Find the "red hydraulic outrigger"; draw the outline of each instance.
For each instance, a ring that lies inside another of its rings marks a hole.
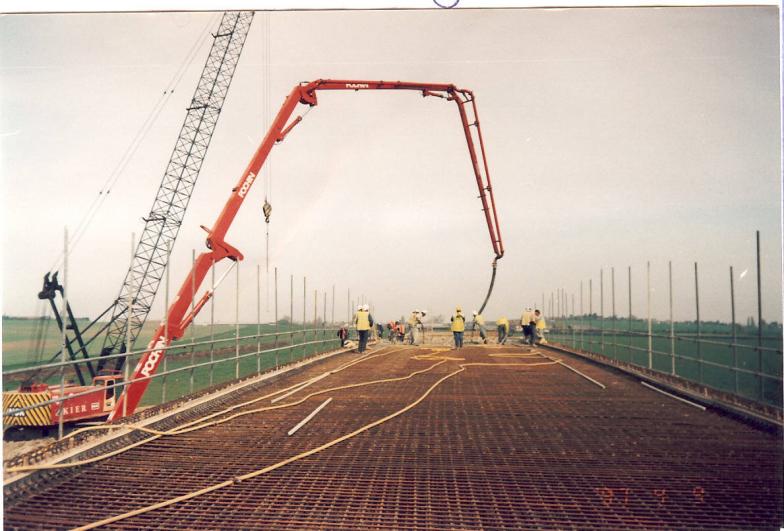
[[[209,250],[199,255],[169,309],[165,321],[158,327],[146,351],[134,369],[131,380],[109,417],[110,421],[132,414],[135,410],[172,340],[180,338],[213,293],[208,289],[189,313],[194,289],[199,289],[211,266],[225,258],[235,261],[244,259],[242,253],[225,241],[226,234],[275,143],[283,140],[302,119],[300,115],[287,125],[290,117],[298,104],[317,106],[316,90],[409,90],[421,92],[422,96],[433,96],[456,102],[459,112],[495,257],[493,264],[493,280],[495,275],[496,260],[501,258],[504,252],[474,96],[471,91],[447,84],[404,82],[341,80],[318,80],[295,86],[286,99],[267,133],[235,187],[212,228],[205,229],[208,233],[206,244]],[[481,162],[478,158],[471,127],[475,127],[480,148]],[[468,110],[473,114],[473,121],[469,121]]]

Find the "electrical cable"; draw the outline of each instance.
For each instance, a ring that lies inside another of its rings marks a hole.
[[[299,382],[291,386],[245,402],[231,406],[220,411],[199,418],[167,431],[156,430],[135,424],[110,424],[84,427],[73,431],[61,440],[62,441],[72,438],[81,433],[92,431],[112,429],[125,429],[153,434],[154,436],[121,448],[112,452],[77,462],[52,464],[53,465],[35,465],[6,468],[6,472],[25,472],[38,470],[70,468],[99,461],[108,458],[157,439],[163,436],[189,432],[194,430],[187,429],[199,423],[233,411],[237,409],[275,396],[297,388],[306,382]],[[331,371],[330,374],[335,374],[355,365],[378,357],[388,355],[404,349],[399,348],[384,352],[364,356],[346,363]],[[206,427],[211,424],[202,424],[197,429]],[[287,404],[286,407],[297,404]]]
[[[458,369],[447,374],[435,382],[419,397],[404,407],[384,417],[363,426],[349,433],[321,445],[278,462],[245,474],[239,475],[231,479],[179,496],[117,515],[76,528],[72,531],[84,531],[112,523],[168,506],[200,496],[270,472],[282,467],[320,452],[358,435],[403,414],[417,406],[445,381],[465,371],[469,367],[487,366],[500,367],[528,367],[557,364],[554,361],[535,363],[460,363]],[[454,359],[449,357],[443,359],[433,367]],[[433,359],[439,357],[433,355]]]

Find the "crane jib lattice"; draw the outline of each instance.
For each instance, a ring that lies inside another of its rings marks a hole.
[[[149,214],[144,219],[145,225],[134,254],[133,262],[127,273],[114,306],[111,323],[104,340],[101,356],[131,350],[125,345],[127,338],[132,346],[146,320],[167,265],[171,247],[178,234],[204,158],[214,131],[253,18],[253,12],[224,12],[218,31],[213,36],[213,43],[166,170]],[[125,360],[117,357],[115,369],[120,369]],[[99,371],[104,364],[103,359],[99,364]],[[131,310],[129,315],[129,298],[131,302]]]

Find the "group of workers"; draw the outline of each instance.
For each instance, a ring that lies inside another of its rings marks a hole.
[[[546,327],[546,323],[540,311],[526,308],[520,319],[520,325],[523,336],[523,343],[531,345],[546,343],[544,336],[544,331]],[[455,309],[455,313],[451,318],[451,331],[453,332],[455,348],[461,348],[463,344],[463,337],[466,325],[466,320],[459,305]],[[507,339],[510,335],[510,323],[506,317],[502,316],[496,320],[498,336],[498,344],[506,344]],[[473,318],[471,326],[471,330],[479,329],[479,334],[483,343],[487,344],[487,333],[484,318],[476,311],[472,311]]]
[[[427,314],[426,310],[415,309],[405,323],[398,321],[390,321],[386,326],[389,341],[419,345],[424,341],[424,319]],[[540,310],[527,307],[520,318],[520,327],[523,334],[522,343],[530,345],[545,343],[544,332],[546,324]],[[359,306],[353,320],[353,324],[358,333],[359,344],[358,350],[361,354],[366,350],[370,332],[375,331],[377,337],[382,339],[385,327],[380,323],[375,323],[373,318],[369,311],[369,306],[365,304]],[[463,348],[463,338],[466,328],[466,319],[462,312],[462,308],[458,306],[450,320],[454,340],[455,348]],[[478,311],[472,311],[471,331],[478,329],[480,338],[483,343],[487,344],[487,328],[483,317]],[[498,334],[498,344],[505,344],[510,334],[510,323],[506,317],[502,316],[495,321]],[[339,329],[337,334],[341,341],[341,346],[348,346],[348,323]]]

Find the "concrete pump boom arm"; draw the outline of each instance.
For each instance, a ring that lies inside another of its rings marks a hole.
[[[451,84],[354,80],[337,80],[321,79],[295,86],[287,97],[266,134],[230,195],[211,230],[204,227],[208,234],[206,243],[209,250],[199,255],[168,310],[165,322],[161,323],[133,372],[130,382],[117,402],[109,420],[114,420],[133,413],[172,340],[180,338],[213,293],[208,289],[189,313],[194,291],[199,289],[210,268],[225,257],[235,261],[244,259],[241,252],[224,241],[226,234],[275,143],[281,141],[301,120],[301,116],[287,124],[298,104],[313,106],[318,104],[316,94],[317,90],[411,90],[421,92],[423,97],[432,96],[456,102],[462,123],[483,210],[496,260],[501,258],[504,252],[474,96],[470,90],[461,89]],[[476,128],[482,163],[478,158],[471,127]],[[473,115],[473,122],[469,121],[469,110]]]

